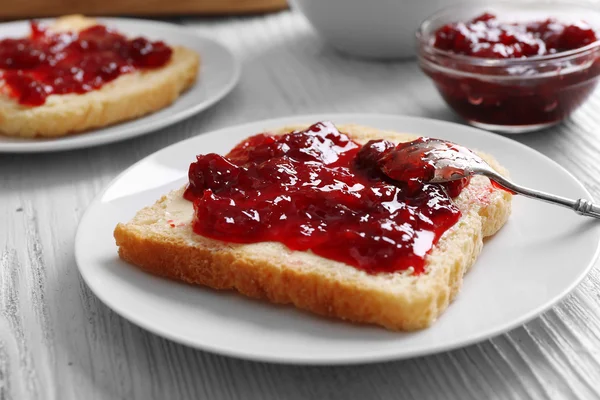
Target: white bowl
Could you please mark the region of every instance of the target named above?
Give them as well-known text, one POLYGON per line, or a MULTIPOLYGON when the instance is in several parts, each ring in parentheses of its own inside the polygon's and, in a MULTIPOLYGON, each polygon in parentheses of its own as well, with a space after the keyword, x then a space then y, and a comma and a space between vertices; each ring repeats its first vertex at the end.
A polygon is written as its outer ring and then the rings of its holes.
POLYGON ((421 21, 436 11, 458 1, 454 0, 290 0, 293 9, 300 10, 323 39, 341 52, 361 57, 383 59, 407 58, 415 56, 415 33, 421 21))

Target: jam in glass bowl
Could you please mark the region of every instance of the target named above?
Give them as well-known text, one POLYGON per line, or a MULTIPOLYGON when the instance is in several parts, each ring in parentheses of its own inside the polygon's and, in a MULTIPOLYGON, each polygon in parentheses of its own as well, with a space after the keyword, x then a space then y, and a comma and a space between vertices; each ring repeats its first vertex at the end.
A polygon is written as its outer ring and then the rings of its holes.
POLYGON ((561 2, 509 2, 477 5, 471 4, 456 5, 441 11, 424 21, 417 32, 419 66, 433 81, 442 97, 455 112, 474 126, 503 133, 520 133, 542 129, 558 123, 580 106, 595 89, 600 73, 600 8, 561 2))

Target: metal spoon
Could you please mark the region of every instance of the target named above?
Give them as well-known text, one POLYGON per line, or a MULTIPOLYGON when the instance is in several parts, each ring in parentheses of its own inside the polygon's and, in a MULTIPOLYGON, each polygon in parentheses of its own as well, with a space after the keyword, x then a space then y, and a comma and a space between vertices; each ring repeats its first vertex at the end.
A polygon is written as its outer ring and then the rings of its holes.
POLYGON ((421 143, 415 143, 414 148, 407 150, 411 152, 417 152, 421 153, 422 160, 435 167, 435 175, 429 182, 436 183, 446 182, 474 175, 483 175, 494 181, 501 186, 511 192, 535 199, 569 208, 582 215, 600 218, 600 206, 584 199, 574 200, 528 188, 515 184, 498 173, 482 159, 470 150, 460 145, 437 139, 430 139, 421 143))

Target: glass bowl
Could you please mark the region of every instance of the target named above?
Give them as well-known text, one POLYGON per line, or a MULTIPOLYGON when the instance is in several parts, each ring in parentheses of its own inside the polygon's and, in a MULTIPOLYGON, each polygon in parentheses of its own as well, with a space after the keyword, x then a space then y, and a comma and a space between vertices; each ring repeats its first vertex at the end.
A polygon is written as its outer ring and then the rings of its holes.
POLYGON ((496 59, 484 58, 458 54, 432 47, 436 30, 446 24, 456 22, 465 22, 486 12, 495 14, 500 20, 530 22, 556 18, 559 22, 570 23, 585 21, 596 30, 597 35, 600 39, 600 9, 597 5, 561 2, 523 2, 519 1, 482 4, 458 4, 440 11, 424 21, 417 32, 418 58, 420 67, 433 81, 442 97, 453 110, 472 125, 489 130, 505 133, 520 133, 542 129, 558 123, 579 107, 595 89, 600 75, 600 40, 577 49, 553 54, 526 58, 496 59))

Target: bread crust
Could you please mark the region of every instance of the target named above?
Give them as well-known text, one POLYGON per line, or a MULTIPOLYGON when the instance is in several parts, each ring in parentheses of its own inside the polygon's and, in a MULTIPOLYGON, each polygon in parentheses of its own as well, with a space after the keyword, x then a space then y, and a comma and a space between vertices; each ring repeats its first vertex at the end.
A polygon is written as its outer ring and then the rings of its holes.
MULTIPOLYGON (((121 76, 97 90, 82 94, 50 95, 43 106, 32 107, 21 105, 11 97, 0 94, 0 134, 30 138, 39 137, 57 137, 107 126, 128 120, 134 119, 161 109, 173 103, 179 96, 195 82, 200 63, 200 56, 192 50, 175 45, 170 61, 162 68, 150 70, 140 70, 121 76)), ((80 30, 94 24, 95 20, 79 16, 68 16, 57 19, 52 28, 57 31, 69 30, 80 30)))
MULTIPOLYGON (((464 275, 474 263, 482 248, 484 237, 494 234, 506 221, 510 213, 510 194, 492 189, 487 178, 480 177, 473 180, 456 201, 463 214, 458 223, 445 233, 426 259, 426 274, 413 276, 402 273, 370 275, 349 265, 319 257, 309 252, 292 251, 279 243, 235 244, 202 237, 193 233, 190 224, 172 228, 162 217, 171 197, 165 196, 153 205, 142 210, 129 223, 117 225, 114 234, 121 258, 152 274, 220 290, 233 289, 247 296, 282 304, 292 304, 298 308, 321 315, 362 323, 377 324, 392 330, 409 331, 428 327, 437 319, 459 292, 464 275)), ((412 136, 380 131, 350 124, 339 128, 361 143, 379 137, 400 141, 411 140, 412 136)), ((505 171, 489 156, 484 157, 501 172, 505 171)), ((181 196, 182 188, 168 196, 181 196)), ((290 126, 281 130, 288 131, 290 126)))

